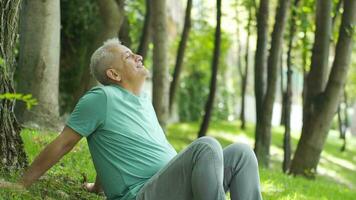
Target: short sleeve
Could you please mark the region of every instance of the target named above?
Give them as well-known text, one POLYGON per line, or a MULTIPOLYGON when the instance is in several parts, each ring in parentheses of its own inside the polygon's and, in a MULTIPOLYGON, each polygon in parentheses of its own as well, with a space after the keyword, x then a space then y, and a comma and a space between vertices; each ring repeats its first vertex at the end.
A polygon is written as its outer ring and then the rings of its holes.
POLYGON ((88 136, 100 127, 104 125, 106 117, 107 107, 107 98, 105 93, 103 89, 99 87, 96 87, 87 92, 79 101, 75 107, 68 120, 65 124, 77 132, 84 137, 88 136))

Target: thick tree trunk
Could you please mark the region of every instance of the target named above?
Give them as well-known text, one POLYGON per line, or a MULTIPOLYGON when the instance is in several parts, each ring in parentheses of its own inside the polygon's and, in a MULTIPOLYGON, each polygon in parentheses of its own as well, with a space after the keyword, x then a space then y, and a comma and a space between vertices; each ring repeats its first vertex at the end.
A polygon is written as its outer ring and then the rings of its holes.
POLYGON ((262 107, 263 111, 261 118, 257 121, 256 128, 256 139, 255 148, 255 152, 260 164, 264 166, 268 167, 269 163, 269 154, 271 139, 271 123, 276 90, 277 85, 278 67, 282 44, 284 31, 287 18, 287 13, 289 9, 290 0, 279 0, 272 37, 270 53, 268 59, 268 71, 267 88, 262 107))
POLYGON ((287 82, 286 91, 283 98, 285 102, 284 111, 284 119, 283 124, 285 128, 283 143, 284 157, 282 167, 283 172, 285 173, 289 170, 291 162, 291 138, 290 134, 291 130, 290 125, 291 116, 292 100, 293 94, 292 87, 293 89, 292 80, 292 76, 293 72, 292 67, 292 52, 293 46, 296 30, 297 11, 299 4, 300 0, 294 0, 294 2, 291 15, 290 24, 289 35, 289 39, 287 55, 287 82))
MULTIPOLYGON (((0 3, 1 10, 0 11, 0 58, 4 61, 0 66, 0 94, 7 93, 15 93, 13 85, 13 76, 15 60, 14 50, 16 45, 18 16, 21 0, 1 0, 0 3)), ((20 134, 21 128, 17 121, 13 112, 15 101, 7 99, 0 99, 0 167, 0 171, 7 170, 21 169, 27 166, 27 159, 24 151, 23 144, 20 134)))
POLYGON ((143 58, 144 59, 145 59, 148 49, 149 44, 151 39, 151 17, 151 0, 146 0, 146 11, 145 15, 144 24, 142 32, 140 39, 139 48, 138 46, 137 54, 141 55, 143 58))
POLYGON ((153 104, 160 124, 164 129, 168 118, 169 110, 169 75, 167 57, 168 43, 167 36, 166 13, 166 0, 153 0, 152 3, 152 12, 153 32, 156 34, 153 34, 153 42, 154 46, 153 51, 153 104))
POLYGON ((60 45, 60 5, 59 0, 47 1, 43 1, 23 0, 22 9, 20 15, 20 51, 19 66, 17 71, 18 81, 17 90, 21 93, 31 93, 38 101, 38 105, 33 107, 31 110, 27 110, 24 103, 19 103, 16 108, 16 115, 19 121, 29 125, 32 123, 42 126, 58 129, 59 105, 58 99, 59 87, 59 67, 60 45))
POLYGON ((97 28, 100 30, 97 36, 93 41, 93 45, 90 48, 88 52, 87 57, 88 63, 84 69, 81 75, 81 80, 76 93, 74 94, 75 98, 74 98, 76 103, 82 95, 89 89, 98 84, 94 77, 90 74, 90 70, 89 66, 90 62, 90 58, 92 54, 98 47, 102 45, 105 40, 112 38, 117 37, 120 28, 123 22, 124 18, 124 0, 97 0, 98 5, 100 14, 101 22, 101 27, 97 28))
POLYGON ((306 125, 310 122, 314 123, 311 117, 319 104, 319 102, 315 99, 322 93, 325 88, 328 72, 328 68, 329 50, 331 34, 331 14, 332 0, 317 0, 316 21, 315 41, 314 43, 311 64, 311 69, 308 75, 306 83, 307 87, 306 86, 305 102, 303 106, 303 124, 306 125))
MULTIPOLYGON (((312 119, 313 123, 308 123, 303 125, 302 133, 294 158, 292 162, 291 171, 292 174, 300 174, 309 177, 313 177, 314 173, 316 170, 325 141, 328 133, 329 127, 337 109, 339 98, 342 94, 351 58, 353 38, 356 20, 356 1, 352 0, 345 0, 344 5, 344 11, 340 28, 340 32, 336 48, 336 51, 331 73, 325 90, 322 94, 320 98, 323 101, 318 101, 319 105, 314 111, 310 119, 312 119)), ((314 82, 317 80, 307 79, 309 80, 314 82)))
POLYGON ((191 27, 191 18, 192 0, 188 0, 185 14, 185 18, 183 30, 181 37, 181 38, 178 49, 174 71, 173 75, 173 79, 170 85, 169 102, 169 107, 171 113, 172 109, 174 102, 176 93, 176 89, 178 84, 181 71, 182 67, 185 50, 187 41, 188 41, 189 32, 191 27))
POLYGON ((216 86, 218 69, 220 52, 221 34, 221 0, 217 0, 217 5, 216 7, 217 11, 216 26, 215 35, 214 48, 212 66, 212 72, 210 84, 210 92, 205 107, 205 114, 202 121, 199 132, 198 133, 198 137, 200 137, 205 136, 208 128, 211 115, 213 108, 214 99, 216 90, 216 86))

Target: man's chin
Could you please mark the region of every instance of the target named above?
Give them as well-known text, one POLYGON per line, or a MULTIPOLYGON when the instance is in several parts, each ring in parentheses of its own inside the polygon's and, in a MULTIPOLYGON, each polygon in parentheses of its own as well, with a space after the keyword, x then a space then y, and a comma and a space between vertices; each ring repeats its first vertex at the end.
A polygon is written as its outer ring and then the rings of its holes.
POLYGON ((143 75, 147 80, 149 78, 150 74, 148 70, 146 69, 144 69, 143 75))

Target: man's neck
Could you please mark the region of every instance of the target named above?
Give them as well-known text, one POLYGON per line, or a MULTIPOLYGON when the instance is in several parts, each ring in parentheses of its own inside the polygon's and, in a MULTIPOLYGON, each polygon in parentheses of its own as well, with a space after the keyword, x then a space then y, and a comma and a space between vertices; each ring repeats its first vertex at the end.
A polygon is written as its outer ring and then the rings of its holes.
POLYGON ((144 83, 140 84, 136 84, 136 85, 124 83, 118 83, 118 85, 122 87, 135 95, 138 96, 140 95, 142 90, 143 84, 144 83))

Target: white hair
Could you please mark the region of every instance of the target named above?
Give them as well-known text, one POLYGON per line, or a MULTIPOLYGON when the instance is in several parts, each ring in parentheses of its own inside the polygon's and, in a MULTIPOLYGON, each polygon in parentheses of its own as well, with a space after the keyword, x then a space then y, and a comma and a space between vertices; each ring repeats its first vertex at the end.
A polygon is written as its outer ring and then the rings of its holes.
POLYGON ((117 55, 117 49, 121 44, 121 43, 118 38, 113 38, 106 41, 105 41, 103 45, 100 47, 92 54, 90 62, 90 68, 91 74, 95 77, 97 81, 104 85, 107 85, 111 83, 110 79, 108 78, 106 74, 106 70, 111 66, 112 66, 113 62, 117 55))

